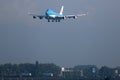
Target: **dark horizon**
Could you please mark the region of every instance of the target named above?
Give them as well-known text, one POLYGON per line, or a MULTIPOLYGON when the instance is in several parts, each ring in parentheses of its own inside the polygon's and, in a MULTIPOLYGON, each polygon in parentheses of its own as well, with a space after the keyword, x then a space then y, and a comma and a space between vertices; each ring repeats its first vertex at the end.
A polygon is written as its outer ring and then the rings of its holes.
POLYGON ((36 64, 36 62, 39 64, 53 64, 62 68, 62 67, 67 68, 73 68, 77 66, 96 66, 98 68, 106 67, 111 68, 116 68, 120 67, 120 66, 116 66, 112 67, 111 66, 103 65, 99 66, 94 64, 83 64, 85 65, 81 64, 70 66, 63 66, 50 62, 52 63, 42 63, 38 61, 33 62, 35 63, 31 62, 27 62, 15 63, 10 62, 6 63, 4 63, 0 64, 1 65, 9 64, 14 65, 27 64, 36 64))

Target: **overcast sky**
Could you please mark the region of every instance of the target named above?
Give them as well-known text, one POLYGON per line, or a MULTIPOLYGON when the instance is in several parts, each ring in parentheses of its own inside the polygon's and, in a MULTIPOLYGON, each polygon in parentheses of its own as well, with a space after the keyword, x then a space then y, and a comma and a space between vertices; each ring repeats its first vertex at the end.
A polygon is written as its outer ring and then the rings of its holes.
POLYGON ((71 67, 75 66, 76 65, 84 65, 93 64, 99 66, 103 66, 105 65, 111 67, 120 66, 120 4, 120 0, 0 0, 0 64, 11 62, 12 63, 35 63, 36 60, 40 62, 41 63, 54 63, 60 66, 71 67), (57 12, 59 12, 62 5, 65 5, 64 14, 76 14, 89 12, 87 16, 81 17, 75 20, 73 19, 67 20, 63 20, 59 23, 49 23, 44 19, 45 20, 34 19, 26 13, 31 12, 37 14, 43 15, 44 14, 46 9, 50 8, 56 11, 57 12))

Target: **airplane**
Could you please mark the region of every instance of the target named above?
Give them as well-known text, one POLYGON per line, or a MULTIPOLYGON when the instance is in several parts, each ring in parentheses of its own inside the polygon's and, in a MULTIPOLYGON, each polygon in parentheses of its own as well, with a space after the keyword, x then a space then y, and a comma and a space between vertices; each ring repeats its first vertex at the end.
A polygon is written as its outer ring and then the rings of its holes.
POLYGON ((48 20, 48 22, 52 21, 53 22, 60 22, 60 20, 64 20, 70 18, 68 19, 72 18, 75 19, 80 16, 86 16, 88 14, 84 14, 72 15, 63 15, 63 12, 64 6, 62 6, 60 12, 60 13, 55 12, 51 9, 47 9, 45 13, 45 15, 39 15, 28 13, 29 15, 33 16, 33 19, 40 18, 38 19, 43 19, 44 18, 48 20))

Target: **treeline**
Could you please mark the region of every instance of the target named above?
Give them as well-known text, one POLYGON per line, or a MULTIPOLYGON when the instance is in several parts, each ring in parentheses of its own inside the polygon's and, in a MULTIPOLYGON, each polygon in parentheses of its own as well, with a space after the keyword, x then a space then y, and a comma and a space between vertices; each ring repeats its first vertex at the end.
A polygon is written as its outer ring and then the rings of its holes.
POLYGON ((39 64, 39 63, 37 60, 35 64, 28 63, 18 64, 13 64, 9 63, 1 65, 0 66, 0 77, 40 77, 44 75, 42 74, 48 74, 46 73, 50 74, 51 73, 55 74, 59 74, 61 69, 60 67, 55 65, 56 64, 51 63, 43 64, 39 64))
POLYGON ((99 68, 95 65, 77 65, 79 66, 75 66, 74 69, 73 67, 74 71, 80 71, 80 75, 82 76, 77 76, 79 79, 80 77, 84 79, 88 79, 93 80, 93 79, 100 80, 120 80, 120 67, 112 68, 105 66, 104 66, 100 68, 99 68))
POLYGON ((52 63, 39 63, 37 60, 34 64, 30 63, 13 64, 9 63, 5 64, 1 64, 0 67, 0 79, 4 80, 4 79, 15 78, 15 79, 18 78, 18 80, 22 78, 28 78, 34 80, 32 79, 38 78, 38 80, 42 79, 43 80, 51 79, 52 80, 54 79, 59 80, 74 80, 72 79, 81 80, 94 80, 92 79, 97 80, 120 80, 120 67, 112 68, 106 67, 108 66, 104 66, 100 68, 99 68, 95 65, 79 65, 72 68, 61 68, 61 67, 56 65, 52 63))

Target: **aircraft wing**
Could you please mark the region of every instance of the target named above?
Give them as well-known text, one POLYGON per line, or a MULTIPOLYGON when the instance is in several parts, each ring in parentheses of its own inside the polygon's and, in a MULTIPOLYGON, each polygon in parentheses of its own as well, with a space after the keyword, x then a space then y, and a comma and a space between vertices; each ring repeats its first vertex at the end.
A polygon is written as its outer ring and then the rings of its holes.
POLYGON ((74 18, 74 19, 81 16, 86 16, 88 14, 80 14, 76 15, 65 15, 66 18, 74 18))
POLYGON ((38 17, 40 19, 46 18, 46 15, 40 15, 29 13, 28 14, 32 16, 33 16, 34 19, 38 17))

